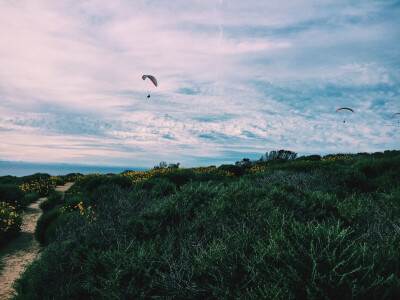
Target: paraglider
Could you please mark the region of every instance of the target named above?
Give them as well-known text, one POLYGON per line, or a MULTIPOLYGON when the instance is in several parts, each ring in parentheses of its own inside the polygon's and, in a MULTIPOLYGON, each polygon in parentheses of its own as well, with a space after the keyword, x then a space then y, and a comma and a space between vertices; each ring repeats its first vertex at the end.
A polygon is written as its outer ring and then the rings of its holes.
MULTIPOLYGON (((353 114, 354 112, 354 110, 350 108, 344 107, 340 108, 339 108, 335 111, 337 112, 341 110, 348 110, 352 112, 353 114)), ((345 123, 345 120, 343 120, 343 123, 345 123)))
MULTIPOLYGON (((400 115, 400 113, 396 113, 391 117, 395 117, 396 115, 400 115)), ((400 123, 400 121, 397 122, 400 123)))
MULTIPOLYGON (((157 88, 158 84, 156 78, 152 75, 143 75, 142 78, 144 81, 147 77, 157 88)), ((148 93, 147 98, 150 98, 150 94, 148 90, 148 93)))

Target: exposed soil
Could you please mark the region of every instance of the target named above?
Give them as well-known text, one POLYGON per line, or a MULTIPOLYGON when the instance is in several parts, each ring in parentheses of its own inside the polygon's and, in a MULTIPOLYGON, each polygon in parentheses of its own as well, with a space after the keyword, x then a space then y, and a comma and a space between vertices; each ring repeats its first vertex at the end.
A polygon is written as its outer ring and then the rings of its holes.
MULTIPOLYGON (((39 243, 35 240, 34 233, 37 221, 42 213, 39 206, 46 198, 41 198, 36 202, 31 204, 26 208, 22 223, 20 235, 2 248, 0 250, 0 259, 4 262, 4 267, 0 272, 0 299, 11 299, 14 294, 14 290, 12 286, 15 281, 25 269, 26 265, 30 264, 34 259, 38 257, 41 247, 39 243)), ((56 191, 64 192, 71 187, 73 183, 69 182, 62 186, 57 186, 56 191)))

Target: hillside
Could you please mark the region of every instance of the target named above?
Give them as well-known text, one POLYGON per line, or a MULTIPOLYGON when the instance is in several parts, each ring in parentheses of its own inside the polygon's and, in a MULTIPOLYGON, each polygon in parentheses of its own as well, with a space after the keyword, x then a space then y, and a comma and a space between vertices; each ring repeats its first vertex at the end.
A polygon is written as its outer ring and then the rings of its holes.
POLYGON ((72 175, 58 180, 76 180, 64 197, 54 192, 41 206, 44 212, 38 222, 35 234, 37 239, 45 248, 40 258, 30 265, 15 286, 18 293, 17 299, 76 299, 195 298, 271 299, 318 298, 338 299, 361 298, 395 298, 400 296, 400 218, 400 151, 387 151, 383 153, 296 157, 270 155, 257 162, 244 161, 218 167, 180 168, 161 168, 144 172, 127 172, 116 175, 72 175))

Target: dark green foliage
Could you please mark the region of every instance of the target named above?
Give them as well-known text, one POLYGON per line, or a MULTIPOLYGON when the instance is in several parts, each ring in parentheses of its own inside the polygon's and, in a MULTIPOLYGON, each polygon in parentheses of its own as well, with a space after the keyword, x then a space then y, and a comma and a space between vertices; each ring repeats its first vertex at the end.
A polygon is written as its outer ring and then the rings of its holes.
MULTIPOLYGON (((328 160, 316 159, 301 159, 275 164, 263 172, 253 174, 237 173, 242 177, 208 181, 200 174, 181 169, 159 175, 132 186, 103 178, 83 180, 66 198, 62 207, 76 208, 61 213, 59 206, 47 212, 38 223, 41 239, 48 244, 39 260, 30 265, 16 284, 17 299, 128 299, 147 298, 212 299, 395 299, 400 297, 400 200, 400 187, 398 183, 398 154, 384 152, 379 154, 359 154, 345 157, 333 156, 328 160), (84 207, 95 206, 95 220, 81 214, 76 207, 80 202, 84 207)), ((219 178, 216 174, 210 172, 207 176, 219 178)), ((234 170, 229 165, 224 171, 234 170)), ((232 167, 243 168, 241 163, 232 167)))
POLYGON ((178 188, 187 183, 191 181, 196 179, 196 175, 192 170, 188 169, 184 169, 182 170, 176 170, 164 173, 157 174, 152 177, 153 178, 161 178, 166 179, 170 182, 177 186, 178 188))
POLYGON ((55 184, 58 186, 62 186, 63 185, 67 182, 63 177, 57 177, 55 180, 55 184))
POLYGON ((48 198, 39 205, 40 209, 42 209, 43 213, 45 213, 51 210, 57 206, 63 204, 63 194, 60 192, 54 191, 48 198))
POLYGON ((352 166, 344 171, 343 179, 349 189, 365 192, 369 192, 377 190, 382 190, 389 191, 394 186, 398 186, 400 181, 400 155, 394 156, 392 152, 388 152, 389 157, 383 157, 379 154, 377 159, 375 157, 356 161, 352 166))
POLYGON ((147 180, 142 183, 141 187, 149 192, 156 197, 161 197, 166 196, 175 192, 176 190, 176 185, 167 179, 165 178, 152 178, 148 180, 147 180))
POLYGON ((17 177, 8 175, 6 176, 1 176, 0 179, 0 184, 16 184, 16 185, 20 184, 20 179, 17 177))
POLYGON ((5 202, 13 206, 21 208, 26 206, 25 199, 25 195, 21 189, 16 185, 12 184, 0 184, 0 202, 5 202))
POLYGON ((46 213, 42 214, 37 223, 37 225, 35 231, 35 236, 36 240, 40 242, 42 244, 46 244, 49 240, 54 234, 54 229, 49 225, 52 225, 52 222, 56 220, 60 214, 59 207, 55 207, 55 208, 51 210, 46 213))
POLYGON ((24 182, 29 182, 38 181, 42 179, 46 179, 50 178, 50 175, 45 173, 35 173, 35 174, 27 176, 19 177, 7 175, 8 176, 1 176, 0 179, 0 184, 10 184, 19 185, 24 182))
POLYGON ((123 188, 127 188, 131 187, 132 183, 131 179, 130 179, 127 177, 115 175, 109 178, 107 183, 111 185, 115 185, 120 187, 123 188))
POLYGON ((367 192, 370 191, 374 190, 376 187, 371 184, 373 183, 369 181, 367 177, 364 173, 357 169, 350 169, 345 171, 343 178, 347 186, 350 190, 358 190, 367 192))
POLYGON ((87 177, 89 178, 79 181, 79 182, 76 187, 77 188, 90 193, 97 189, 99 187, 103 185, 114 185, 118 186, 122 188, 128 188, 132 185, 132 181, 127 177, 120 175, 116 175, 109 177, 105 176, 101 176, 92 178, 93 177, 87 177))
POLYGON ((104 177, 96 177, 94 178, 90 178, 88 179, 84 182, 80 182, 83 186, 88 192, 92 192, 97 188, 100 186, 108 183, 108 178, 104 177))
POLYGON ((61 176, 64 181, 67 182, 73 182, 77 180, 75 179, 84 175, 80 173, 79 173, 69 173, 69 174, 61 176))
POLYGON ((303 156, 296 159, 297 160, 313 161, 319 161, 321 160, 321 156, 319 155, 311 155, 309 156, 303 156))
POLYGON ((45 173, 35 173, 35 174, 27 176, 25 176, 21 177, 22 181, 25 182, 29 182, 42 179, 47 179, 51 177, 49 174, 45 173))
MULTIPOLYGON (((22 222, 22 218, 19 214, 18 217, 12 217, 13 221, 13 224, 9 227, 5 233, 2 229, 2 231, 0 231, 0 247, 7 244, 10 241, 16 237, 19 233, 21 229, 22 222)), ((5 228, 4 224, 1 224, 1 229, 5 228)), ((4 216, 3 212, 0 216, 2 217, 4 216)), ((2 209, 4 208, 0 206, 1 210, 2 209)), ((1 267, 1 261, 0 263, 0 269, 1 267)))
POLYGON ((32 193, 25 195, 18 185, 9 183, 7 184, 0 184, 0 246, 4 245, 14 238, 18 235, 21 229, 22 219, 22 212, 30 202, 36 201, 38 199, 38 195, 36 193, 32 193))
POLYGON ((36 192, 32 192, 25 195, 25 202, 27 203, 31 203, 35 202, 39 199, 39 195, 36 192))
POLYGON ((196 174, 196 181, 204 182, 211 181, 222 181, 226 179, 226 177, 223 173, 218 171, 218 169, 215 170, 215 171, 207 173, 204 173, 196 174))
POLYGON ((84 201, 85 199, 83 198, 79 195, 71 195, 65 199, 65 203, 64 207, 73 208, 79 204, 79 203, 84 201))
POLYGON ((225 164, 218 167, 217 170, 230 172, 231 173, 235 175, 237 177, 242 176, 245 172, 246 168, 244 166, 240 165, 227 165, 225 164))

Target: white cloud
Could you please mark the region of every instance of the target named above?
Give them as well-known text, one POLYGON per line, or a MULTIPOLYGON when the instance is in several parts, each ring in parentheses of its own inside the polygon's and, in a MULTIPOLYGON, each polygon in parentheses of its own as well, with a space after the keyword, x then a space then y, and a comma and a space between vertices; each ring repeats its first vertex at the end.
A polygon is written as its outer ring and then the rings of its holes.
POLYGON ((283 1, 181 1, 170 3, 155 1, 100 1, 70 1, 0 2, 0 156, 15 160, 82 162, 106 161, 110 164, 123 164, 139 161, 151 166, 160 159, 177 161, 181 157, 195 165, 196 158, 220 158, 223 162, 226 151, 259 153, 283 147, 302 153, 340 151, 373 151, 399 147, 393 138, 396 127, 382 126, 381 118, 398 103, 399 89, 395 87, 400 77, 400 63, 394 51, 399 44, 399 23, 394 10, 389 11, 379 1, 357 2, 283 1), (354 128, 336 131, 332 123, 343 125, 331 115, 337 105, 353 105, 361 113, 354 128), (145 73, 156 75, 160 83, 157 88, 150 87, 151 99, 146 98, 147 90, 140 76, 145 73))

